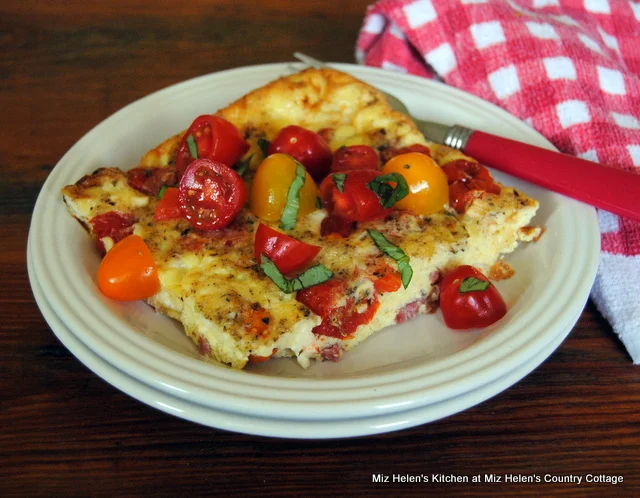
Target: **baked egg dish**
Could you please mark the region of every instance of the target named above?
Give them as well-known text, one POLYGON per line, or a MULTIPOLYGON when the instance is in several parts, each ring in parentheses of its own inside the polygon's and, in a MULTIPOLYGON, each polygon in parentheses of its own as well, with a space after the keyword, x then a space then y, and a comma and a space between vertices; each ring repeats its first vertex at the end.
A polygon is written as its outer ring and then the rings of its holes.
POLYGON ((69 213, 84 226, 105 256, 96 283, 107 296, 124 300, 142 299, 158 311, 180 322, 203 358, 239 368, 273 358, 294 357, 304 369, 315 361, 338 361, 343 354, 379 330, 440 309, 457 329, 485 326, 499 319, 496 303, 490 303, 491 322, 462 317, 474 306, 444 305, 445 285, 457 269, 471 266, 476 272, 454 279, 459 299, 480 296, 493 289, 490 279, 508 278, 514 271, 502 258, 520 244, 540 237, 541 229, 531 224, 539 203, 520 191, 495 182, 484 166, 461 152, 426 140, 409 117, 392 109, 381 92, 348 74, 329 69, 308 69, 260 87, 213 114, 198 117, 188 130, 178 133, 145 154, 134 168, 103 167, 61 190, 69 213))

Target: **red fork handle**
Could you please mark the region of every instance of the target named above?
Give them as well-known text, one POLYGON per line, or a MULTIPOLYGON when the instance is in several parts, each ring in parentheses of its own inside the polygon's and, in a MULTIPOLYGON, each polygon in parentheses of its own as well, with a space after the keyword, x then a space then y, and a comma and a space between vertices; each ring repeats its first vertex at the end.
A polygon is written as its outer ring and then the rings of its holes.
POLYGON ((640 175, 622 170, 602 165, 586 160, 478 131, 473 130, 464 149, 465 153, 482 163, 493 168, 621 216, 640 221, 640 175))

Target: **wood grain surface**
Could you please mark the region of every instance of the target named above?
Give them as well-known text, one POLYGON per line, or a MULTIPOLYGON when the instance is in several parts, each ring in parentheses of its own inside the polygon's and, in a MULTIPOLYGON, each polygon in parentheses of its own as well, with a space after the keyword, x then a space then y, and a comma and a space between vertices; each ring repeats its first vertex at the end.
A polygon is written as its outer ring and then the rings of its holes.
POLYGON ((40 188, 59 158, 90 129, 121 107, 158 89, 195 76, 239 66, 290 60, 295 49, 329 61, 352 62, 356 37, 368 2, 247 0, 67 1, 8 0, 0 3, 0 167, 0 221, 1 315, 0 322, 0 496, 260 495, 297 496, 320 495, 441 495, 640 496, 640 372, 591 302, 567 339, 549 359, 519 383, 480 405, 440 421, 385 435, 326 441, 273 439, 232 433, 205 427, 165 414, 127 396, 90 371, 60 343, 40 314, 32 295, 26 271, 26 245, 31 213, 40 188), (412 476, 481 476, 481 483, 393 483, 393 475, 412 476), (506 476, 582 476, 582 483, 504 483, 506 476), (624 480, 619 484, 585 483, 587 474, 616 476, 624 480), (390 476, 389 483, 373 483, 374 473, 390 476), (485 473, 503 477, 500 483, 485 482, 485 473))

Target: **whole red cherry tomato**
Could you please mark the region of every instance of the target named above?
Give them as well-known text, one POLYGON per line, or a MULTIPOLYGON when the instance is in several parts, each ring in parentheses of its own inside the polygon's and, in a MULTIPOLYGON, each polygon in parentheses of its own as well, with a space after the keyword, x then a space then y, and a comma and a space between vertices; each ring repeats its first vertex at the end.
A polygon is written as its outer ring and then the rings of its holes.
POLYGON ((248 150, 250 145, 242 136, 237 128, 230 122, 220 117, 212 115, 203 115, 196 118, 182 138, 178 148, 176 159, 176 167, 179 177, 183 174, 189 164, 196 159, 207 159, 219 162, 228 166, 233 166, 248 150))
POLYGON ((379 166, 379 161, 377 153, 372 147, 365 145, 342 146, 335 152, 329 171, 333 173, 359 169, 370 169, 377 170, 379 166))
POLYGON ((506 314, 507 308, 503 298, 495 287, 480 270, 468 265, 462 265, 447 273, 440 284, 440 305, 445 323, 449 328, 461 330, 486 327, 496 322, 506 314))
POLYGON ((256 260, 261 263, 261 255, 265 254, 268 258, 272 260, 281 273, 286 274, 304 267, 308 262, 315 258, 321 249, 321 247, 308 244, 273 229, 263 224, 259 224, 258 229, 256 230, 254 246, 256 260))
POLYGON ((377 194, 367 186, 373 179, 382 175, 379 171, 368 169, 363 170, 355 170, 328 175, 320 186, 320 196, 324 207, 330 214, 334 214, 347 221, 370 221, 382 218, 391 213, 391 208, 383 208, 381 201, 377 194))
POLYGON ((276 153, 283 153, 291 156, 303 165, 315 181, 320 181, 327 173, 331 164, 332 158, 331 150, 325 140, 318 134, 310 130, 295 125, 291 125, 282 128, 268 147, 268 155, 276 153))
POLYGON ((234 170, 224 164, 206 159, 198 159, 189 165, 180 181, 178 198, 180 207, 185 218, 196 228, 207 230, 213 230, 223 228, 231 222, 242 209, 247 197, 247 191, 244 181, 234 170))

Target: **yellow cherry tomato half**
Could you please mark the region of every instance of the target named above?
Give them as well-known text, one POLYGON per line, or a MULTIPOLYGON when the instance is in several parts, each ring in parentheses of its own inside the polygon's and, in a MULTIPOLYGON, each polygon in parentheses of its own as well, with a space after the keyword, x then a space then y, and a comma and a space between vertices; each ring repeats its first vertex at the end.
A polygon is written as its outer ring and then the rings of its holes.
MULTIPOLYGON (((250 208, 255 215, 267 221, 278 221, 286 204, 288 191, 295 177, 297 163, 291 156, 280 153, 275 153, 263 160, 258 167, 252 183, 251 191, 250 208)), ((305 216, 316 209, 317 186, 307 171, 304 184, 299 193, 299 207, 298 216, 305 216)))
POLYGON ((99 267, 97 277, 99 289, 109 298, 120 301, 134 301, 152 296, 159 290, 160 284, 157 269, 150 251, 142 238, 137 235, 130 235, 116 243, 113 247, 104 257, 99 267))
POLYGON ((402 209, 411 211, 419 215, 428 215, 442 210, 449 200, 449 190, 447 177, 440 167, 427 155, 415 152, 411 152, 396 156, 387 161, 382 169, 382 174, 399 173, 406 179, 409 189, 409 194, 394 205, 395 209, 402 209))

